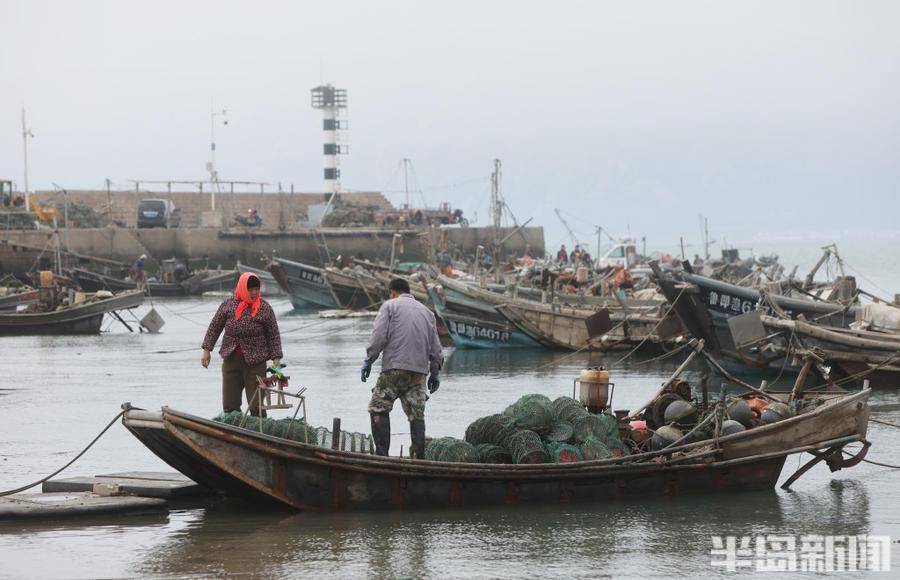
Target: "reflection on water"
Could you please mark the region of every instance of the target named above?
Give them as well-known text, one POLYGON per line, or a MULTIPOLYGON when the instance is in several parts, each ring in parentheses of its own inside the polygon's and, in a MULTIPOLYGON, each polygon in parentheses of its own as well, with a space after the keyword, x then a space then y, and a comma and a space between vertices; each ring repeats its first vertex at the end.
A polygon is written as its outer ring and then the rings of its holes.
POLYGON ((870 533, 869 499, 864 485, 858 482, 836 482, 815 494, 761 492, 624 501, 602 504, 501 508, 323 515, 262 512, 237 502, 226 502, 204 510, 192 510, 172 517, 184 523, 163 543, 134 566, 147 575, 185 575, 199 572, 278 575, 314 574, 330 576, 374 575, 380 577, 470 575, 530 576, 538 565, 543 576, 574 576, 666 574, 694 569, 707 572, 711 535, 842 535, 870 533))
MULTIPOLYGON (((600 504, 348 514, 300 514, 217 500, 162 513, 0 526, 0 577, 205 576, 230 573, 257 576, 486 576, 711 575, 709 550, 712 535, 799 534, 884 534, 900 537, 898 472, 866 465, 833 474, 820 464, 795 483, 794 490, 620 501, 600 504)), ((31 377, 39 360, 43 379, 38 393, 30 382, 3 383, 0 488, 10 488, 50 473, 80 449, 116 413, 124 400, 149 409, 165 404, 206 417, 219 412, 220 379, 217 363, 209 371, 199 367, 197 347, 218 300, 156 301, 167 323, 161 335, 134 335, 120 329, 98 337, 3 337, 7 376, 31 377)), ((683 360, 683 353, 661 360, 636 356, 614 366, 623 353, 573 353, 528 349, 449 351, 441 388, 428 402, 426 417, 429 434, 459 436, 476 417, 501 411, 523 393, 538 392, 553 396, 572 393, 572 381, 583 367, 601 364, 612 366, 616 409, 634 408, 645 401, 683 360)), ((371 320, 322 320, 309 313, 287 315, 287 304, 277 305, 291 385, 308 387, 310 415, 314 424, 328 425, 339 415, 348 431, 368 431, 367 403, 371 386, 358 380, 371 320)), ((122 428, 114 428, 67 473, 85 475, 131 470, 168 469, 122 428)), ((870 459, 897 464, 898 429, 872 424, 870 459)), ((872 417, 900 424, 900 393, 879 391, 872 398, 872 417)), ((408 431, 399 405, 393 412, 393 432, 408 431)), ((692 365, 684 375, 696 387, 703 367, 692 365)), ((788 458, 782 480, 807 460, 788 458)), ((402 434, 392 441, 394 454, 409 438, 402 434)), ((718 394, 718 380, 709 380, 711 398, 718 394)))

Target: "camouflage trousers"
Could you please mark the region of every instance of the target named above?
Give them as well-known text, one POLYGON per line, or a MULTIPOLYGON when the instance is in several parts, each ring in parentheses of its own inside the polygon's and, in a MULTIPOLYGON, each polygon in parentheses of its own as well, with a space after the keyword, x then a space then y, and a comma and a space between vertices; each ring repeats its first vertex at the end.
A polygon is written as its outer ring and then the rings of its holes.
POLYGON ((372 396, 367 409, 371 413, 389 413, 393 408, 395 400, 399 398, 403 409, 409 420, 424 420, 425 403, 427 399, 425 384, 426 375, 406 370, 393 369, 381 373, 375 386, 372 390, 372 396))

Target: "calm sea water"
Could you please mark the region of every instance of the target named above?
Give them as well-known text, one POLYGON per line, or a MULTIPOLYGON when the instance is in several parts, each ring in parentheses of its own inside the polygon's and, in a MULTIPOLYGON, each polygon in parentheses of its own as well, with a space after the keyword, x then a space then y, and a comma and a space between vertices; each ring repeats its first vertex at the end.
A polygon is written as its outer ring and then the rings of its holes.
MULTIPOLYGON (((797 483, 793 490, 621 501, 604 504, 365 514, 314 515, 262 509, 233 501, 207 500, 178 507, 169 513, 0 525, 0 578, 201 577, 230 574, 265 577, 427 576, 431 577, 618 576, 709 576, 723 573, 709 563, 712 535, 887 535, 900 539, 900 471, 865 464, 833 474, 820 464, 797 483)), ((147 409, 166 405, 209 417, 220 409, 220 378, 217 360, 208 371, 200 368, 198 346, 218 299, 156 301, 156 307, 168 323, 160 335, 132 335, 116 324, 97 337, 0 337, 3 354, 0 390, 0 488, 11 488, 43 476, 69 460, 128 401, 147 409)), ((523 393, 568 394, 580 368, 601 358, 540 351, 449 351, 441 389, 427 404, 427 424, 430 435, 461 435, 473 418, 499 411, 523 393)), ((346 430, 368 431, 368 385, 361 384, 358 373, 371 323, 365 320, 321 320, 310 314, 294 315, 286 302, 276 302, 292 384, 308 386, 310 421, 326 426, 339 415, 346 430)), ((169 470, 118 424, 66 474, 85 475, 131 470, 169 470)), ((674 360, 649 363, 634 358, 613 369, 616 409, 642 404, 678 363, 674 360)), ((870 459, 900 464, 900 430, 872 424, 870 459)), ((871 401, 874 418, 900 424, 900 392, 878 391, 871 401)), ((393 414, 393 453, 408 445, 407 425, 398 404, 393 414)), ((790 457, 782 474, 786 478, 802 460, 790 457)), ((879 284, 893 284, 895 273, 880 273, 879 284)), ((893 561, 900 567, 900 549, 893 543, 893 561)))

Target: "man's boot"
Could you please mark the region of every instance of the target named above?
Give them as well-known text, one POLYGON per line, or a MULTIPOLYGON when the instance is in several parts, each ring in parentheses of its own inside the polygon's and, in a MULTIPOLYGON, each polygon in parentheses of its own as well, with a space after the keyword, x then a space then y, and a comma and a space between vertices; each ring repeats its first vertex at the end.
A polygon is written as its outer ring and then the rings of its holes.
POLYGON ((410 422, 412 446, 412 451, 416 459, 425 459, 425 420, 414 420, 410 422))
POLYGON ((382 456, 388 456, 389 454, 391 432, 390 431, 390 418, 389 413, 382 413, 370 413, 372 435, 375 446, 376 454, 382 456))

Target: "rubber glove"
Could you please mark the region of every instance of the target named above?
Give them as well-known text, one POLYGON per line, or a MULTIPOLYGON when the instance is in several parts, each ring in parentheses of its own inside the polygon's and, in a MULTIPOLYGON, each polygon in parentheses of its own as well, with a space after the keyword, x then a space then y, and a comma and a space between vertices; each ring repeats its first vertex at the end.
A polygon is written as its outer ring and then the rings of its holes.
POLYGON ((440 381, 438 376, 438 372, 434 371, 436 372, 432 372, 428 379, 427 384, 429 393, 434 394, 438 389, 440 385, 440 381))
POLYGON ((361 369, 361 382, 365 382, 370 375, 372 367, 372 361, 368 359, 365 359, 363 365, 361 369))

